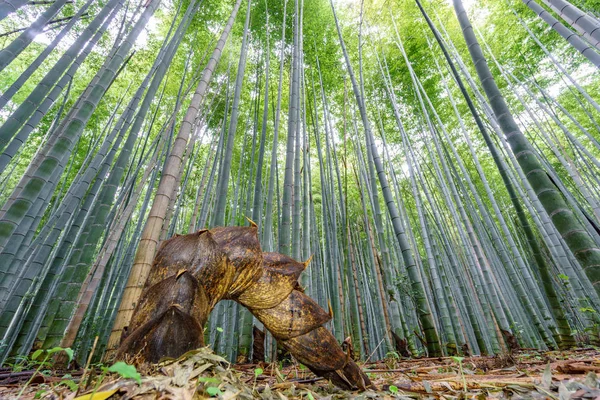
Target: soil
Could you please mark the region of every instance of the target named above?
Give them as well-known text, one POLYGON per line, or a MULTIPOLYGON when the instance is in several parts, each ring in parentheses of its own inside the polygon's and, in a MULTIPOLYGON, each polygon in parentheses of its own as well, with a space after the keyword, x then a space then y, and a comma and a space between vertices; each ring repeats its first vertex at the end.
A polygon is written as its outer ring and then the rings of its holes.
POLYGON ((102 371, 96 366, 83 370, 34 372, 34 370, 18 371, 0 368, 0 399, 16 399, 23 388, 21 399, 42 399, 89 400, 94 391, 93 400, 116 399, 201 399, 208 398, 233 399, 467 399, 600 399, 600 349, 588 348, 566 351, 548 351, 522 350, 509 355, 470 357, 462 359, 454 357, 408 359, 392 358, 362 366, 377 388, 362 393, 339 390, 330 383, 317 377, 303 366, 295 363, 285 366, 264 363, 232 365, 206 347, 186 354, 177 360, 166 360, 156 365, 140 368, 141 382, 114 374, 106 373, 100 382, 102 371))

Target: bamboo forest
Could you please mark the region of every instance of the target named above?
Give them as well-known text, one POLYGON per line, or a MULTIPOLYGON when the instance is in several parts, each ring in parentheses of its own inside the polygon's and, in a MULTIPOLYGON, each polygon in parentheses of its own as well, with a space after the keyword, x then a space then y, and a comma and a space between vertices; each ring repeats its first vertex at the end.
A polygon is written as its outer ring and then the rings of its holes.
POLYGON ((600 1, 586 0, 0 0, 0 398, 90 399, 295 398, 490 398, 589 399, 600 397, 600 242, 600 1))

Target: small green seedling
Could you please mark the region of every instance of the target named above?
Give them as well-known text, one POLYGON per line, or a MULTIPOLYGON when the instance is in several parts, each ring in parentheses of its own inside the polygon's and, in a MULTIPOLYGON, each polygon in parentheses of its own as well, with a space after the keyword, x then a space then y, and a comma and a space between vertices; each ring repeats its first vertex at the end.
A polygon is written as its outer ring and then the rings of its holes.
POLYGON ((22 356, 13 356, 15 357, 10 357, 5 360, 4 365, 10 368, 12 372, 20 372, 24 370, 29 369, 30 361, 31 361, 28 357, 22 356))
POLYGON ((92 400, 105 377, 109 373, 115 373, 119 374, 122 378, 127 379, 134 379, 141 386, 141 377, 140 373, 136 370, 135 366, 128 364, 122 361, 119 361, 109 367, 102 367, 102 373, 90 397, 92 400))
POLYGON ((218 387, 221 381, 217 378, 213 377, 198 377, 198 382, 204 383, 206 393, 210 396, 216 396, 220 394, 221 394, 221 391, 218 387), (207 385, 211 384, 214 386, 209 386, 207 385))
POLYGON ((400 359, 401 358, 399 353, 395 351, 389 351, 391 352, 387 352, 385 357, 384 362, 389 369, 393 369, 396 367, 397 363, 400 359))
POLYGON ((63 376, 61 381, 59 382, 58 386, 63 385, 67 386, 71 391, 75 392, 78 388, 78 384, 76 383, 72 380, 72 376, 69 374, 67 374, 63 376))
POLYGON ((207 388, 206 389, 206 393, 212 397, 217 396, 220 394, 221 394, 221 390, 217 387, 209 387, 207 388))
POLYGON ((302 379, 305 379, 306 377, 307 367, 304 365, 300 363, 298 365, 299 370, 300 370, 302 375, 302 379))
POLYGON ((134 379, 141 386, 141 377, 140 373, 136 370, 135 366, 126 363, 122 361, 117 362, 107 369, 108 372, 116 373, 120 375, 123 379, 134 379))
POLYGON ((64 351, 69 358, 69 363, 73 357, 73 350, 69 348, 55 347, 48 350, 39 349, 34 352, 31 357, 32 360, 37 360, 41 355, 45 353, 45 357, 34 372, 31 377, 26 383, 20 391, 17 397, 17 399, 21 398, 22 394, 32 381, 35 376, 39 373, 43 366, 45 366, 48 360, 53 354, 64 351))
POLYGON ((464 359, 464 357, 453 356, 452 359, 459 364, 459 367, 461 375, 463 382, 463 386, 464 392, 467 392, 467 385, 466 380, 463 369, 462 362, 464 359))
POLYGON ((393 394, 397 394, 399 390, 397 386, 393 385, 390 385, 389 387, 389 391, 393 394))
POLYGON ((198 382, 202 382, 204 385, 204 391, 210 396, 217 396, 221 394, 221 389, 218 387, 221 382, 218 378, 216 378, 208 376, 201 376, 199 377, 198 378, 198 382), (213 386, 208 386, 208 385, 212 385, 213 386))
POLYGON ((256 379, 257 381, 258 376, 262 375, 264 371, 263 370, 262 368, 256 368, 254 371, 254 379, 253 388, 252 390, 254 391, 256 384, 256 379))

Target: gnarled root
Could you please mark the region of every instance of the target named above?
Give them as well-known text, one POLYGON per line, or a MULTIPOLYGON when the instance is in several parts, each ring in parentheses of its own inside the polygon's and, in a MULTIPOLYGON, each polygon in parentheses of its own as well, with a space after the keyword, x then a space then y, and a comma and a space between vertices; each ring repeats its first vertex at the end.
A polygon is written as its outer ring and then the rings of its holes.
POLYGON ((155 362, 164 357, 177 357, 188 351, 203 345, 203 327, 214 305, 223 298, 235 300, 249 309, 291 354, 315 373, 328 379, 341 388, 365 390, 372 383, 349 355, 344 353, 334 337, 323 325, 332 318, 316 302, 302 292, 297 280, 307 265, 278 253, 262 253, 258 239, 256 226, 248 227, 226 227, 200 231, 194 234, 174 237, 164 242, 156 257, 145 289, 134 313, 130 328, 130 335, 124 339, 116 357, 133 356, 135 360, 155 362))

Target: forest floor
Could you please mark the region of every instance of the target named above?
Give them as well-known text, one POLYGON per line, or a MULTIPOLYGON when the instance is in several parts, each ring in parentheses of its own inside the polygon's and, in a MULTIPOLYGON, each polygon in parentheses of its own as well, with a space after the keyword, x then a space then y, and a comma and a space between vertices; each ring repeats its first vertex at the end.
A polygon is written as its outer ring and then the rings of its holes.
POLYGON ((490 357, 398 359, 394 358, 362 366, 378 389, 360 393, 339 390, 330 383, 316 377, 301 365, 295 364, 281 368, 272 364, 241 364, 231 365, 208 349, 204 348, 187 354, 176 360, 166 361, 139 374, 131 367, 123 364, 117 373, 92 368, 69 371, 25 371, 0 370, 0 400, 19 398, 26 399, 41 399, 90 400, 117 399, 200 399, 214 397, 229 399, 418 399, 600 399, 600 351, 597 347, 566 351, 545 351, 523 350, 511 355, 490 357), (81 381, 91 381, 87 386, 81 381))

